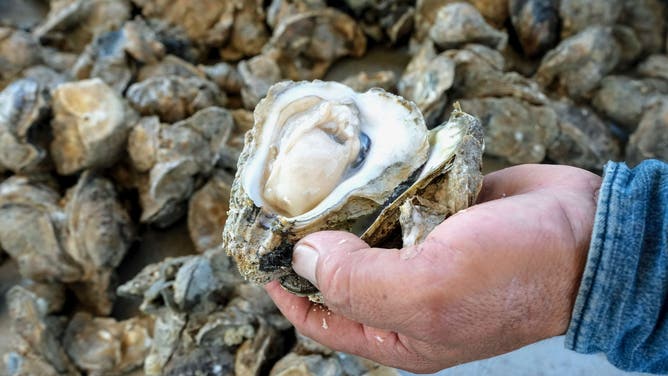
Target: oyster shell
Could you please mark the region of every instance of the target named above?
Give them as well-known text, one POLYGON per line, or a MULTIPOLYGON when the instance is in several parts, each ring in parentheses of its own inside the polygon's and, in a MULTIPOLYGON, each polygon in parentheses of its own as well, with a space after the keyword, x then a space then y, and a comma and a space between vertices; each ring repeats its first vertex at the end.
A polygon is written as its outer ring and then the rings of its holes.
POLYGON ((152 323, 150 319, 138 317, 119 322, 111 318, 94 318, 91 314, 78 312, 70 321, 64 334, 63 345, 70 357, 79 369, 83 370, 92 375, 115 374, 122 374, 137 368, 142 365, 152 343, 151 332, 152 323))
POLYGON ((634 164, 639 163, 645 159, 653 158, 668 161, 668 95, 656 100, 652 105, 648 107, 638 126, 637 130, 631 135, 626 152, 626 158, 629 162, 634 164))
POLYGON ((371 246, 388 247, 400 224, 404 234, 421 233, 421 237, 412 235, 403 238, 403 246, 409 246, 421 242, 431 230, 444 219, 453 214, 472 205, 475 201, 482 186, 482 169, 483 135, 480 120, 462 111, 457 103, 448 121, 429 132, 430 153, 426 162, 412 184, 382 210, 376 219, 363 234, 361 238, 371 246), (437 216, 441 221, 417 221, 415 216, 409 216, 412 221, 401 221, 400 213, 406 217, 404 205, 420 206, 428 209, 431 216, 437 216))
POLYGON ((666 34, 661 30, 666 30, 668 15, 668 5, 665 1, 657 0, 624 0, 624 5, 619 22, 632 28, 643 46, 645 52, 652 53, 659 53, 663 50, 666 39, 666 34))
POLYGON ((82 274, 78 281, 70 286, 83 306, 98 314, 106 315, 110 313, 115 296, 114 291, 114 270, 121 262, 134 240, 134 226, 127 212, 118 200, 115 188, 109 180, 90 172, 84 172, 80 178, 76 186, 69 190, 64 200, 65 205, 66 225, 65 230, 67 234, 65 244, 68 254, 82 268, 82 274))
POLYGON ((68 357, 61 347, 60 339, 62 334, 64 321, 58 317, 48 315, 46 302, 30 291, 20 286, 14 286, 7 294, 9 316, 12 321, 12 331, 26 344, 25 353, 17 356, 25 360, 38 359, 38 363, 44 363, 43 368, 53 368, 57 374, 77 374, 68 357))
POLYGON ((309 80, 322 78, 333 62, 342 57, 347 56, 360 57, 366 50, 366 38, 361 29, 351 17, 344 13, 333 8, 328 8, 293 15, 282 20, 276 28, 271 39, 265 47, 265 52, 274 58, 281 70, 284 77, 294 80, 309 80))
POLYGON ((32 181, 28 178, 15 176, 4 181, 0 186, 0 243, 3 249, 17 262, 20 274, 25 277, 38 281, 50 281, 73 282, 80 279, 82 272, 79 266, 66 251, 64 229, 66 225, 66 217, 63 211, 59 206, 60 195, 52 187, 37 181, 32 181))
POLYGON ((413 35, 414 42, 421 43, 427 38, 430 30, 433 26, 439 10, 443 7, 453 3, 464 2, 472 4, 492 25, 501 27, 505 23, 508 17, 508 0, 468 0, 464 1, 460 0, 418 0, 416 4, 415 19, 415 31, 413 35))
POLYGON ((133 84, 128 88, 126 96, 131 105, 143 116, 158 115, 162 121, 170 123, 182 120, 205 108, 225 104, 226 100, 225 94, 219 90, 217 86, 211 82, 202 78, 196 77, 164 76, 166 77, 152 77, 144 81, 133 84))
POLYGON ((486 154, 504 158, 512 164, 531 163, 539 163, 545 159, 548 147, 554 142, 559 132, 557 115, 552 109, 546 106, 537 106, 516 98, 510 97, 496 98, 491 97, 487 98, 461 100, 461 106, 480 119, 484 119, 486 154))
POLYGON ((435 19, 434 23, 429 32, 430 39, 440 48, 444 50, 447 49, 457 48, 469 43, 477 43, 501 50, 506 46, 507 40, 507 35, 503 32, 497 30, 485 22, 484 18, 473 5, 463 2, 446 5, 439 9, 435 19))
POLYGON ((127 105, 124 100, 100 79, 92 79, 59 85, 53 94, 54 118, 52 122, 54 138, 51 144, 51 151, 58 173, 62 175, 70 175, 89 168, 102 168, 111 166, 119 159, 126 143, 128 134, 135 115, 127 105))
POLYGON ((229 214, 223 236, 223 246, 229 254, 235 257, 242 275, 260 284, 290 274, 290 256, 294 242, 309 233, 324 229, 350 229, 353 221, 374 211, 388 199, 398 185, 410 177, 426 159, 428 150, 427 132, 422 116, 412 103, 379 89, 360 94, 339 83, 315 81, 311 82, 285 82, 274 85, 255 110, 255 127, 247 134, 232 192, 229 214))
POLYGON ((288 17, 296 14, 303 13, 314 10, 325 9, 327 6, 325 0, 272 0, 267 10, 267 22, 273 30, 275 29, 282 20, 288 17))
POLYGON ((5 88, 0 94, 0 170, 8 169, 14 172, 23 172, 34 170, 46 155, 46 151, 35 140, 40 123, 44 120, 49 111, 46 92, 37 81, 30 79, 22 79, 14 82, 5 88))
POLYGON ((428 126, 434 125, 440 117, 447 103, 447 97, 446 93, 453 85, 455 78, 455 62, 443 53, 438 55, 432 43, 426 41, 407 66, 398 84, 398 90, 400 95, 416 103, 423 115, 428 126))
POLYGON ((172 125, 161 124, 156 117, 142 118, 129 135, 128 150, 133 164, 137 171, 141 173, 138 183, 142 213, 141 221, 164 227, 173 223, 184 214, 189 197, 211 173, 214 167, 224 154, 224 149, 234 127, 234 121, 229 111, 215 106, 200 111, 189 118, 172 125))
POLYGON ((238 71, 243 82, 241 90, 241 94, 244 107, 251 110, 254 109, 258 102, 265 96, 272 85, 281 80, 281 72, 279 67, 275 61, 270 57, 265 55, 258 55, 248 60, 240 62, 238 66, 238 71))
POLYGON ((234 177, 223 171, 216 171, 208 183, 199 190, 195 192, 190 200, 188 214, 188 225, 190 236, 197 250, 202 253, 210 249, 216 248, 220 246, 222 242, 222 232, 219 230, 224 227, 229 207, 230 195, 233 178, 234 177))
POLYGON ((561 33, 562 38, 567 38, 593 25, 608 26, 614 25, 623 9, 624 0, 561 0, 559 3, 559 11, 562 22, 561 33))
POLYGON ((356 16, 361 21, 362 27, 367 35, 377 41, 383 41, 387 39, 393 44, 398 42, 403 39, 412 31, 415 11, 414 6, 416 1, 408 0, 346 0, 347 5, 352 9, 356 16))
POLYGON ((342 82, 345 85, 350 87, 357 92, 362 92, 367 91, 375 87, 380 88, 386 91, 394 92, 398 82, 398 78, 394 71, 388 70, 382 70, 372 73, 363 71, 345 78, 342 82))
POLYGON ((20 30, 14 30, 10 28, 0 27, 0 89, 2 89, 19 75, 22 70, 32 65, 36 64, 41 60, 39 43, 30 34, 20 30))
POLYGON ((594 95, 592 103, 594 107, 601 114, 613 120, 627 132, 632 133, 637 127, 642 117, 650 105, 659 97, 663 95, 668 95, 668 80, 663 80, 651 78, 633 78, 626 76, 611 75, 604 78, 599 89, 594 95))
POLYGON ((612 27, 592 26, 564 40, 554 49, 548 52, 543 58, 540 66, 536 74, 536 80, 545 88, 552 88, 561 93, 576 99, 586 99, 599 84, 603 77, 610 73, 620 61, 621 53, 619 45, 615 40, 612 27))
POLYGON ((559 37, 558 33, 560 21, 558 10, 558 3, 553 0, 510 0, 509 7, 513 26, 518 36, 523 51, 527 56, 532 57, 539 56, 546 52, 557 44, 559 37))
POLYGON ((51 8, 47 17, 42 24, 35 28, 33 34, 43 43, 55 46, 68 51, 80 52, 90 41, 95 35, 119 28, 125 20, 129 19, 131 14, 131 7, 128 0, 55 0, 50 3, 51 8))
POLYGON ((605 123, 589 108, 575 105, 563 100, 551 103, 550 107, 556 112, 559 126, 559 135, 549 147, 548 156, 551 160, 561 164, 566 164, 592 170, 601 170, 606 162, 610 160, 618 160, 620 155, 620 146, 605 123))

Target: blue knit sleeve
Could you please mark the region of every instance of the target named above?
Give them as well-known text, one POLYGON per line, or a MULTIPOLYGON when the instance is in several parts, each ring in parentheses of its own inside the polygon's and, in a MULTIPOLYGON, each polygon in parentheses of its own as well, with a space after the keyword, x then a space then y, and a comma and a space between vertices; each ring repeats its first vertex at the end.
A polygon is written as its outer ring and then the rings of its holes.
POLYGON ((668 164, 651 159, 630 170, 624 163, 607 163, 600 192, 588 258, 566 338, 566 347, 581 353, 603 352, 612 364, 624 370, 657 373, 668 373, 668 164))

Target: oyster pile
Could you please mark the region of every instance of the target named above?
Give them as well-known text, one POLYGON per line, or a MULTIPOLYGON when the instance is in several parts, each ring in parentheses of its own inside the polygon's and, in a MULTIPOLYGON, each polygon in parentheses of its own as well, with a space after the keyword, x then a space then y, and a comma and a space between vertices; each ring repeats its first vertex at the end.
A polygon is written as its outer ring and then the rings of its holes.
POLYGON ((663 0, 250 0, 0 0, 0 266, 17 276, 0 288, 8 304, 0 304, 0 320, 10 320, 13 333, 0 333, 0 375, 241 374, 314 374, 353 375, 393 373, 361 359, 328 350, 296 334, 256 283, 278 278, 289 291, 319 299, 314 287, 292 273, 289 262, 292 244, 306 234, 323 228, 352 230, 372 245, 394 247, 419 243, 436 223, 473 203, 479 186, 483 143, 487 166, 526 163, 562 163, 597 171, 611 158, 635 164, 646 158, 668 159, 668 6, 663 0))

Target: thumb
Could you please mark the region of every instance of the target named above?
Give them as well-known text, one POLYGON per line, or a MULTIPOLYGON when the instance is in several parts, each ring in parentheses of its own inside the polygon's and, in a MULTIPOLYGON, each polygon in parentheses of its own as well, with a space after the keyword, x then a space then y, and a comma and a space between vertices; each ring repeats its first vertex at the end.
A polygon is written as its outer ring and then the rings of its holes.
POLYGON ((346 232, 330 231, 323 231, 306 236, 296 244, 293 255, 293 268, 296 273, 309 280, 320 290, 329 309, 352 320, 381 329, 398 330, 400 324, 421 314, 419 310, 425 300, 434 298, 426 295, 435 290, 424 287, 433 286, 434 280, 440 274, 434 272, 435 268, 429 257, 403 257, 408 254, 417 255, 427 253, 430 242, 419 245, 414 249, 392 250, 377 248, 371 248, 363 241, 354 235, 346 232))

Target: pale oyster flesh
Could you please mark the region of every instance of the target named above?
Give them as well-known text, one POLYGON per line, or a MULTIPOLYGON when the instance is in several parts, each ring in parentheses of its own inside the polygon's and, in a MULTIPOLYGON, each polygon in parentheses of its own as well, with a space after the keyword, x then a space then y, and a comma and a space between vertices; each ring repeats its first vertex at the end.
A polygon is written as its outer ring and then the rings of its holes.
MULTIPOLYGON (((290 256, 293 244, 306 234, 324 229, 351 229, 354 221, 377 210, 393 193, 396 187, 409 178, 426 161, 429 144, 424 120, 414 104, 380 89, 374 89, 362 94, 338 83, 316 81, 299 83, 285 82, 274 85, 255 111, 255 126, 247 135, 232 191, 229 215, 223 236, 223 246, 236 260, 243 276, 261 284, 280 277, 296 278, 290 267, 290 256)), ((301 293, 315 293, 314 287, 301 280, 301 293)))

